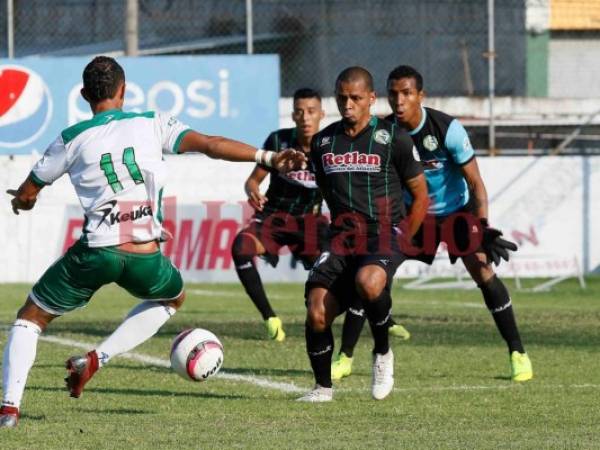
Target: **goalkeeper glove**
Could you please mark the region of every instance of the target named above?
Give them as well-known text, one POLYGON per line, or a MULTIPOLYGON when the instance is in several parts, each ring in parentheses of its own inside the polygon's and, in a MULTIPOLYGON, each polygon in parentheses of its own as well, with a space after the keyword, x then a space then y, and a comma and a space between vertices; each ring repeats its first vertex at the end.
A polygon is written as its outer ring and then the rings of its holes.
POLYGON ((482 247, 487 257, 489 263, 493 262, 497 266, 499 265, 502 259, 509 262, 509 251, 516 251, 518 248, 516 244, 501 237, 503 234, 500 230, 490 227, 486 217, 479 220, 482 227, 482 247))

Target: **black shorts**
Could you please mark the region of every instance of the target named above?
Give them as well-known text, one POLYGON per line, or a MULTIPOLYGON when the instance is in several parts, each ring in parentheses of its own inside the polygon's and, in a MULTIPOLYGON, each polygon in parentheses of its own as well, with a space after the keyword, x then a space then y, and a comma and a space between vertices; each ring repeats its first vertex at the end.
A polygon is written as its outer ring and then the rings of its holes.
POLYGON ((445 216, 427 216, 413 239, 413 249, 405 250, 407 258, 421 261, 431 266, 435 258, 440 242, 445 242, 448 250, 450 261, 453 265, 459 258, 474 253, 480 249, 481 235, 479 228, 479 221, 467 206, 455 213, 445 216))
POLYGON ((325 216, 319 215, 291 216, 283 213, 262 217, 253 217, 248 226, 239 233, 251 234, 265 247, 265 254, 260 256, 275 268, 279 259, 279 252, 282 247, 287 246, 295 259, 301 261, 305 269, 310 269, 318 256, 327 249, 328 222, 325 216))
MULTIPOLYGON (((305 287, 305 297, 308 298, 308 294, 311 289, 317 287, 323 287, 330 291, 337 299, 341 313, 354 303, 357 295, 355 285, 355 277, 360 268, 369 265, 376 265, 384 269, 387 276, 386 291, 390 293, 394 275, 397 269, 406 259, 405 255, 400 251, 397 240, 393 239, 389 249, 382 249, 381 243, 378 236, 367 238, 367 252, 342 253, 324 252, 315 263, 309 274, 305 287)), ((332 241, 336 239, 334 235, 332 241)))

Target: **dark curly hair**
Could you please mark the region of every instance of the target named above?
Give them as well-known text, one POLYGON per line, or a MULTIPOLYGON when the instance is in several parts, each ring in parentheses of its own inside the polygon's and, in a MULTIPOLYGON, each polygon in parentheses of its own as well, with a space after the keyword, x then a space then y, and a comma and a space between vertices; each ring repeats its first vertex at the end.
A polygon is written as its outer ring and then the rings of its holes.
POLYGON ((83 85, 87 100, 91 103, 97 103, 103 100, 113 98, 119 87, 125 80, 125 74, 123 69, 113 58, 104 56, 98 56, 93 59, 85 68, 83 72, 83 85))
POLYGON ((423 78, 421 74, 414 68, 410 66, 406 65, 400 65, 393 69, 388 76, 387 83, 388 87, 392 80, 398 80, 404 78, 412 78, 416 81, 414 82, 418 92, 423 90, 423 78))

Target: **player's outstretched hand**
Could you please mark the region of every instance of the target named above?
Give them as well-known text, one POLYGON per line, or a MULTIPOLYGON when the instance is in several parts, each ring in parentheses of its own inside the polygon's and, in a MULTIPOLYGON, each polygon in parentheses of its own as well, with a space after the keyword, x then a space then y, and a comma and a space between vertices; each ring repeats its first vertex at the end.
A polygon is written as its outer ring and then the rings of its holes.
POLYGON ((11 203, 14 214, 19 215, 19 210, 31 210, 35 204, 35 200, 31 201, 23 201, 19 196, 18 190, 10 189, 6 191, 6 193, 13 196, 11 203))
POLYGON ((487 256, 489 263, 493 262, 497 267, 503 259, 508 262, 510 256, 509 251, 516 252, 518 248, 516 244, 501 237, 503 234, 500 230, 490 227, 486 220, 481 220, 481 224, 483 228, 483 232, 482 247, 487 256))
POLYGON ((303 152, 291 149, 287 149, 277 153, 273 156, 272 167, 281 172, 288 172, 294 170, 301 170, 306 169, 307 165, 307 158, 303 152))

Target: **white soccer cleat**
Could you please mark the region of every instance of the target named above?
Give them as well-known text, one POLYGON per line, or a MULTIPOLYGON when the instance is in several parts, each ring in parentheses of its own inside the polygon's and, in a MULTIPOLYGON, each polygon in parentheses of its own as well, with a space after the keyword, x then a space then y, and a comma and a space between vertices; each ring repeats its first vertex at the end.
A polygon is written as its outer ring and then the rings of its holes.
POLYGON ((314 403, 329 402, 333 400, 333 388, 329 388, 320 386, 321 385, 316 384, 314 388, 309 392, 303 396, 297 399, 296 401, 314 403))
POLYGON ((374 399, 381 400, 387 397, 393 389, 394 381, 394 357, 391 349, 385 354, 373 354, 372 379, 372 395, 374 399))

